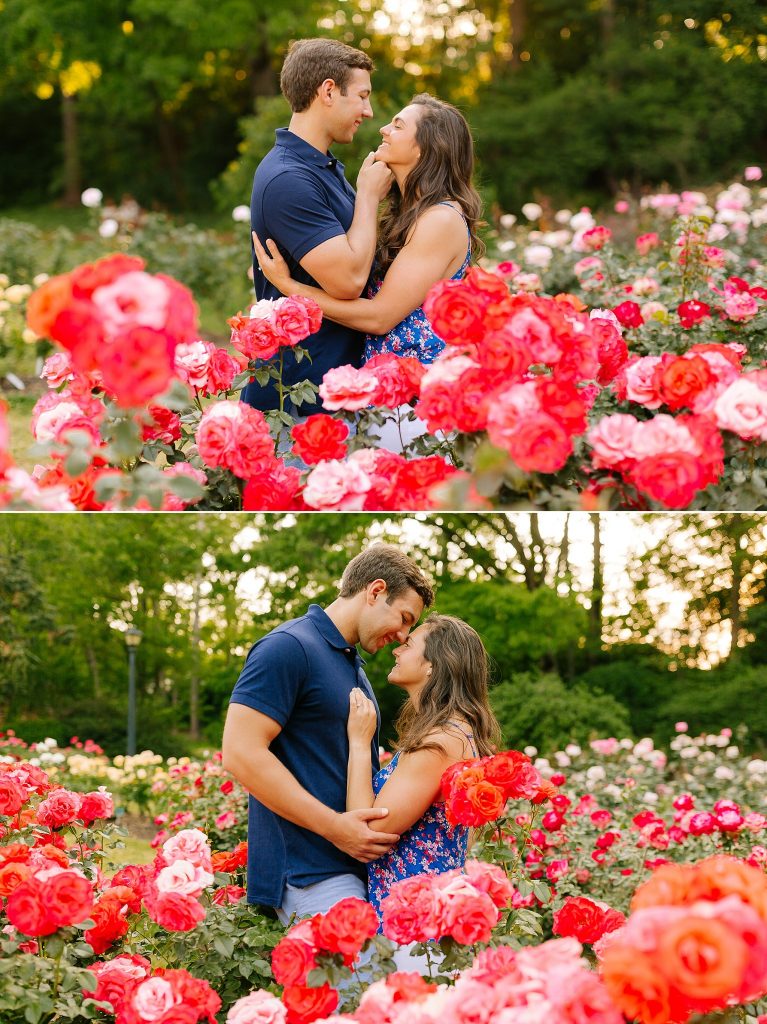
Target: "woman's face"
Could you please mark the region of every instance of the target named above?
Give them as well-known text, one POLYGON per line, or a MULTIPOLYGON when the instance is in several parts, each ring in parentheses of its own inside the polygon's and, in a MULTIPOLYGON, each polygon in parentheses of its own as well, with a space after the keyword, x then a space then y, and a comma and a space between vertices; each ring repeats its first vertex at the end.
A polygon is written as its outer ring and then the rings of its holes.
POLYGON ((426 683, 431 672, 431 664, 424 656, 425 641, 429 626, 421 625, 411 633, 403 644, 393 650, 395 664, 388 676, 388 680, 393 684, 408 689, 414 687, 419 687, 426 683))
POLYGON ((418 123, 422 114, 422 108, 412 103, 398 113, 391 122, 380 129, 382 141, 376 152, 377 159, 386 163, 391 169, 398 168, 407 172, 415 167, 421 155, 420 149, 416 141, 416 134, 418 123))

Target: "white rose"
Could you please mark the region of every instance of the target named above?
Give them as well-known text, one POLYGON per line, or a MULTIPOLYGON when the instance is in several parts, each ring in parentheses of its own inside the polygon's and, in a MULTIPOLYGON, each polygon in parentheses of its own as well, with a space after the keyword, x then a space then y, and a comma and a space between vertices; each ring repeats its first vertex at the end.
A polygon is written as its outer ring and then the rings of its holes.
POLYGON ((81 196, 81 201, 83 205, 89 208, 95 208, 101 205, 103 198, 103 193, 97 188, 92 187, 84 190, 81 196))
POLYGON ((538 220, 541 216, 543 211, 541 206, 534 202, 524 203, 522 207, 522 212, 526 218, 530 221, 538 220))

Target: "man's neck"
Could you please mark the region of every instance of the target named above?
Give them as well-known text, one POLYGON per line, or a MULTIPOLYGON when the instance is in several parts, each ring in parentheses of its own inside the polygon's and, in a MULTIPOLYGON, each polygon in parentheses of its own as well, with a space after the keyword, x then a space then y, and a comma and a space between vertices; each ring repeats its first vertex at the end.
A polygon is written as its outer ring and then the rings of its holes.
POLYGON ((323 610, 349 644, 354 645, 359 641, 359 631, 357 623, 358 615, 356 608, 351 606, 351 602, 342 598, 337 598, 323 610))
POLYGON ((316 118, 312 116, 311 112, 300 112, 292 115, 288 128, 291 132, 322 153, 327 153, 332 143, 332 137, 325 126, 317 122, 316 118))

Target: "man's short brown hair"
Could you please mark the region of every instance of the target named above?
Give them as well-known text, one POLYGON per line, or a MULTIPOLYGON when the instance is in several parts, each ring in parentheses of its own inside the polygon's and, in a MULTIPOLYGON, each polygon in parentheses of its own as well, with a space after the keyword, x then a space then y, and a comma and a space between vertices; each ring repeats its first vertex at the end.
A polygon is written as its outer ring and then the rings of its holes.
POLYGON ((281 90, 294 113, 303 112, 311 105, 322 82, 331 78, 345 96, 352 69, 359 69, 371 72, 375 69, 372 60, 363 52, 336 40, 324 38, 314 38, 295 41, 290 47, 282 68, 280 79, 281 90))
POLYGON ((376 543, 355 557, 347 566, 343 574, 339 596, 343 598, 353 597, 377 579, 385 580, 387 587, 387 602, 389 603, 410 589, 416 592, 422 600, 425 608, 431 607, 434 599, 433 588, 426 576, 412 560, 395 546, 382 543, 376 543))

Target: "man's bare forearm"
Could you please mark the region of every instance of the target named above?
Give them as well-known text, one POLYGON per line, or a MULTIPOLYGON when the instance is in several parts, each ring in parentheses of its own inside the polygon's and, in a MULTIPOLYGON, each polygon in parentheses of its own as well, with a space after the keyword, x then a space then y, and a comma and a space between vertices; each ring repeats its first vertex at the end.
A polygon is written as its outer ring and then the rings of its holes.
POLYGON ((247 757, 230 754, 225 761, 225 766, 249 792, 263 805, 284 819, 327 838, 337 823, 338 814, 304 789, 292 774, 269 749, 250 750, 247 757))

